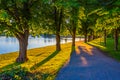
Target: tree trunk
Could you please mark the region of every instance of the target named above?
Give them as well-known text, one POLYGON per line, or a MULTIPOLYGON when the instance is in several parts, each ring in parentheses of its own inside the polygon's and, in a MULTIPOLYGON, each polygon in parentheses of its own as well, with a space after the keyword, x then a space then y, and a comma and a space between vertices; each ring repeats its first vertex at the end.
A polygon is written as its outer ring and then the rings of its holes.
POLYGON ((94 31, 93 31, 91 36, 91 40, 94 40, 95 38, 94 31))
POLYGON ((118 48, 118 29, 114 29, 114 48, 117 52, 118 48))
POLYGON ((106 46, 106 42, 107 36, 106 30, 104 30, 104 46, 106 46))
POLYGON ((91 40, 91 35, 89 35, 88 38, 88 42, 92 41, 91 40))
POLYGON ((61 50, 60 41, 60 36, 59 32, 56 32, 56 51, 60 51, 61 50))
POLYGON ((29 31, 27 30, 23 33, 25 34, 19 34, 19 36, 17 38, 19 42, 19 55, 17 59, 16 58, 16 62, 21 62, 19 63, 24 62, 28 60, 27 55, 27 51, 28 41, 29 31))
POLYGON ((67 36, 65 36, 65 43, 67 43, 67 36))
POLYGON ((96 39, 95 38, 95 35, 93 33, 92 40, 96 39))
POLYGON ((87 40, 87 32, 86 30, 84 37, 85 35, 85 39, 84 41, 86 44, 87 40))
POLYGON ((60 29, 62 22, 63 12, 62 8, 60 11, 56 9, 58 8, 55 7, 55 13, 54 11, 55 15, 55 19, 54 17, 55 22, 56 32, 56 51, 60 51, 61 50, 60 39, 60 29))
POLYGON ((74 27, 72 37, 72 46, 75 46, 75 42, 76 32, 76 27, 74 27))

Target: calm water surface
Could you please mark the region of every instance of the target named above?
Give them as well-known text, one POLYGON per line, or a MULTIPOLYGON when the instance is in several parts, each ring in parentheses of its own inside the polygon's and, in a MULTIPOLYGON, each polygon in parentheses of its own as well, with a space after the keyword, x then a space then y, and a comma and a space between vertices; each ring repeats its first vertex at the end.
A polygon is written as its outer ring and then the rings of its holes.
MULTIPOLYGON (((19 50, 19 44, 17 39, 13 37, 10 37, 0 36, 0 54, 9 53, 10 52, 14 52, 19 50)), ((35 37, 35 38, 33 37, 29 37, 28 44, 28 49, 36 48, 41 47, 52 45, 55 45, 56 43, 55 37, 45 37, 39 36, 41 37, 35 37)), ((61 44, 66 43, 65 39, 61 39, 61 44)), ((71 42, 71 39, 67 39, 67 42, 71 42)), ((77 42, 79 39, 76 39, 77 42)))

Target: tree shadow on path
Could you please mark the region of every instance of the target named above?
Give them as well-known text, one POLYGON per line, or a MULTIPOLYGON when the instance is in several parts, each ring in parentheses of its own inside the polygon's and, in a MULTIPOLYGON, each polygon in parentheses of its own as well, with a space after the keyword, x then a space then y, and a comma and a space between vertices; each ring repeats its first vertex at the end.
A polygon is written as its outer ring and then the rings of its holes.
POLYGON ((78 46, 78 49, 75 50, 74 47, 71 52, 71 56, 69 62, 66 64, 69 64, 65 66, 67 66, 72 64, 72 66, 74 62, 75 64, 77 63, 79 63, 75 66, 80 66, 78 64, 80 63, 84 64, 88 63, 88 60, 85 58, 88 57, 95 55, 92 53, 93 48, 89 49, 89 50, 84 47, 86 46, 78 46))
POLYGON ((116 61, 108 57, 107 57, 103 54, 98 49, 94 47, 88 47, 87 45, 83 46, 85 45, 79 45, 81 46, 77 46, 77 50, 75 50, 73 51, 69 60, 61 69, 58 73, 58 75, 57 75, 55 80, 119 80, 120 78, 119 73, 120 75, 120 68, 119 70, 120 64, 116 61))

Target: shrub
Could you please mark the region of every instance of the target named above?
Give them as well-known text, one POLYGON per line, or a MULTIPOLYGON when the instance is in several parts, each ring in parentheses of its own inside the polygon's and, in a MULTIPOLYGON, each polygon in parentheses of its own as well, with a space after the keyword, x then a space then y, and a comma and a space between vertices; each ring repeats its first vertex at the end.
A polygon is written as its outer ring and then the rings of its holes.
POLYGON ((27 77, 28 72, 29 73, 27 69, 23 67, 19 66, 15 67, 11 69, 2 71, 1 73, 0 71, 0 80, 28 80, 27 77))

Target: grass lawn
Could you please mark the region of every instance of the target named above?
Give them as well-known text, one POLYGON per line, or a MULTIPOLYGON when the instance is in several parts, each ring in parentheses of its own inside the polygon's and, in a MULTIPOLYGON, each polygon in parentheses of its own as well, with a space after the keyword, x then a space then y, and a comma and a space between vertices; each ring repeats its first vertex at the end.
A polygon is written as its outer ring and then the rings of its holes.
POLYGON ((50 46, 41 48, 37 48, 28 50, 28 56, 29 60, 27 62, 19 64, 17 63, 15 63, 15 59, 17 58, 18 54, 18 52, 16 52, 5 54, 0 54, 0 72, 2 72, 6 71, 8 75, 12 75, 13 77, 13 74, 16 79, 17 80, 21 80, 23 79, 19 77, 21 76, 19 75, 14 74, 20 71, 21 71, 21 75, 26 75, 22 73, 22 69, 28 69, 26 70, 30 73, 29 74, 27 78, 30 78, 27 80, 33 80, 33 77, 36 80, 54 80, 55 77, 57 73, 64 63, 70 58, 71 50, 71 43, 65 43, 67 44, 62 44, 62 50, 60 52, 56 51, 55 50, 55 46, 50 46), (19 70, 16 69, 18 68, 19 70), (26 68, 23 68, 24 67, 26 68))
MULTIPOLYGON (((114 40, 110 38, 107 38, 107 43, 105 47, 104 44, 102 37, 101 39, 99 38, 97 39, 96 39, 90 42, 87 43, 90 44, 98 48, 107 53, 107 55, 119 61, 120 61, 120 45, 118 46, 119 50, 117 51, 114 50, 114 40)), ((120 39, 119 42, 120 44, 120 39)))

